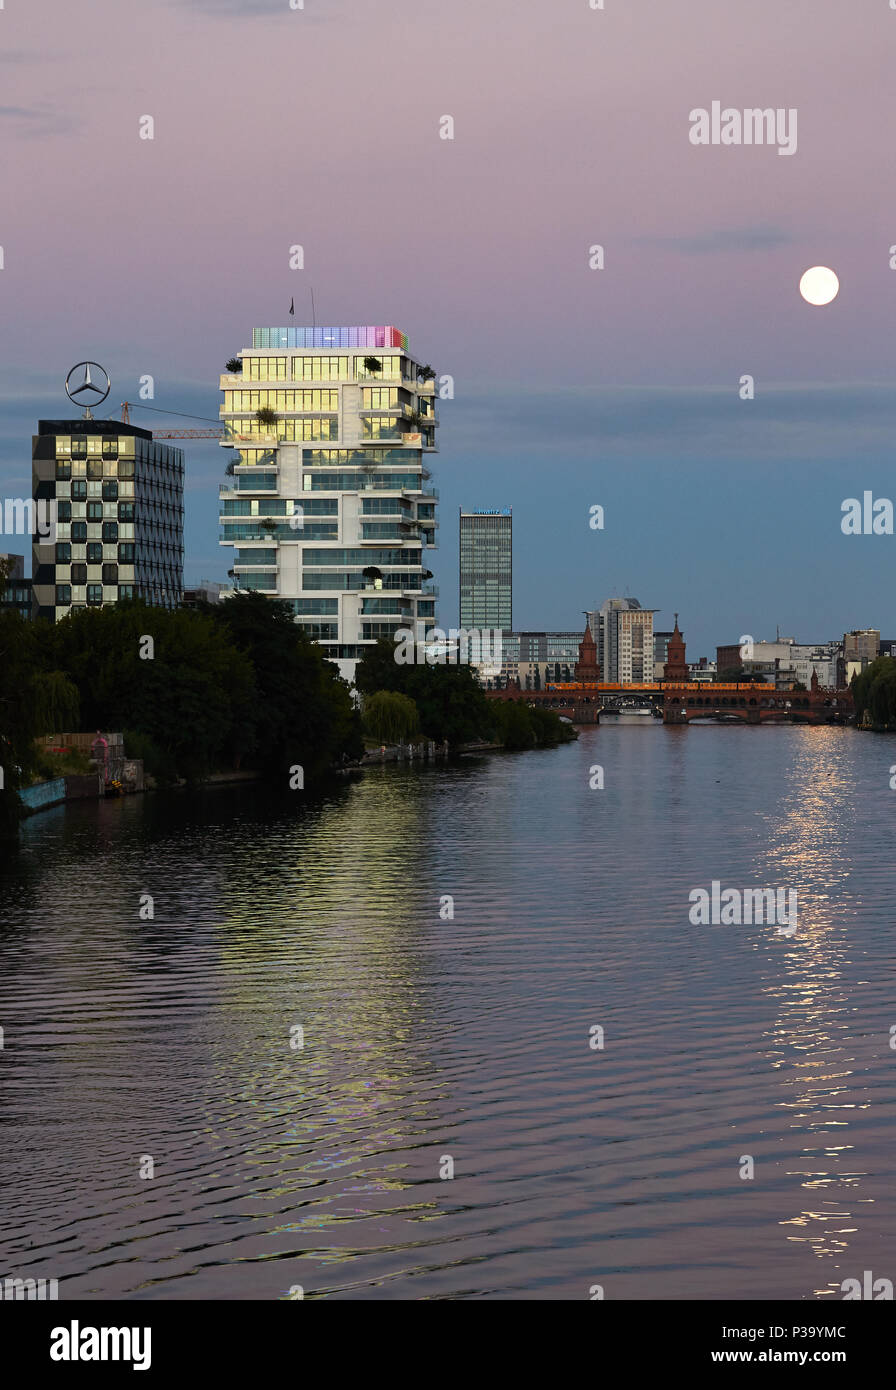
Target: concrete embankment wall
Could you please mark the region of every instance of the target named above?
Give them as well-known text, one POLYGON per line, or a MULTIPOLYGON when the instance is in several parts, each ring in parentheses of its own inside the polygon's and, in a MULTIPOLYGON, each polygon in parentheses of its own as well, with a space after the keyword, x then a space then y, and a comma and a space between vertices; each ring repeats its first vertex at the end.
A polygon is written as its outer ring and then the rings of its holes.
POLYGON ((33 812, 48 808, 65 801, 66 797, 66 787, 65 778, 59 778, 19 790, 19 796, 29 812, 33 812))

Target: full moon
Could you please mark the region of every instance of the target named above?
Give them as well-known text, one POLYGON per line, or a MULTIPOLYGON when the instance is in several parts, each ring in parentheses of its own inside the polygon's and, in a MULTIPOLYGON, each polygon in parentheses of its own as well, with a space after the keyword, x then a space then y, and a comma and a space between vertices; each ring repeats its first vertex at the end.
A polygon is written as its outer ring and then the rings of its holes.
POLYGON ((799 292, 807 303, 817 306, 828 305, 836 296, 839 290, 839 281, 837 275, 829 268, 822 266, 816 266, 807 270, 801 278, 799 285, 799 292))

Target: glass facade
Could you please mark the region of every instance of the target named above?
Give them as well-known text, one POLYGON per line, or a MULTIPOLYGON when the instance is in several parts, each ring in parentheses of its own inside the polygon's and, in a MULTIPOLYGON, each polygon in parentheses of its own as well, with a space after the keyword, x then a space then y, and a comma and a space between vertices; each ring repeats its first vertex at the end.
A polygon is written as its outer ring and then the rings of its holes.
POLYGON ((460 512, 459 550, 460 594, 459 611, 461 628, 509 631, 512 627, 512 515, 510 509, 491 512, 460 512))
POLYGON ((357 347, 372 348, 398 348, 407 352, 407 337, 393 326, 375 326, 324 327, 253 328, 252 349, 283 349, 298 348, 302 349, 351 348, 357 347))

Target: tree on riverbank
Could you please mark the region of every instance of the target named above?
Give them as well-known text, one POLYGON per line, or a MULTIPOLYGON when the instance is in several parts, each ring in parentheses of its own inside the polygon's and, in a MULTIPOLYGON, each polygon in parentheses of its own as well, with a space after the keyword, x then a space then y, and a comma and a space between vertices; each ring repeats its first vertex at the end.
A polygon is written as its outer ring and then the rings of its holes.
POLYGON ((79 699, 76 687, 63 671, 48 668, 35 626, 11 610, 0 613, 0 773, 0 838, 15 832, 22 810, 17 791, 29 784, 39 768, 40 756, 35 740, 43 734, 61 731, 79 718, 79 699))
POLYGON ((551 745, 574 738, 573 731, 552 712, 529 707, 523 702, 489 701, 478 684, 473 669, 467 664, 398 664, 395 659, 396 646, 387 638, 381 638, 358 662, 355 679, 356 687, 368 698, 382 691, 398 692, 414 702, 419 713, 421 732, 427 737, 453 746, 478 741, 497 741, 509 749, 551 745))
POLYGON ((293 621, 289 606, 253 592, 195 609, 166 610, 135 601, 73 611, 57 624, 24 622, 16 613, 0 613, 0 758, 7 792, 0 792, 0 820, 12 826, 20 809, 16 792, 37 768, 34 739, 46 733, 103 729, 124 731, 127 755, 144 759, 146 773, 164 783, 180 777, 192 782, 216 771, 250 767, 287 784, 292 766, 301 765, 307 780, 346 758, 359 759, 363 752, 360 718, 335 667, 293 621))
POLYGON ((249 741, 249 761, 271 775, 283 774, 296 762, 304 768, 306 775, 319 773, 342 758, 360 759, 364 749, 360 718, 353 705, 348 685, 339 676, 336 667, 326 659, 325 650, 311 641, 294 622, 289 604, 252 591, 238 594, 217 605, 204 605, 202 610, 249 660, 254 673, 255 690, 251 711, 246 717, 242 733, 249 741))
POLYGON ((883 656, 876 659, 862 672, 853 677, 851 686, 856 714, 860 721, 867 715, 872 725, 879 729, 896 729, 896 661, 891 657, 883 656))
POLYGON ((366 649, 356 668, 355 683, 362 695, 371 696, 380 691, 398 692, 413 701, 419 713, 420 728, 425 737, 454 745, 490 738, 492 727, 489 706, 468 665, 400 665, 395 661, 396 646, 387 638, 380 638, 374 646, 366 649))
POLYGON ((382 690, 364 698, 362 719, 364 732, 377 742, 389 744, 408 742, 419 733, 419 713, 413 700, 401 693, 382 690))

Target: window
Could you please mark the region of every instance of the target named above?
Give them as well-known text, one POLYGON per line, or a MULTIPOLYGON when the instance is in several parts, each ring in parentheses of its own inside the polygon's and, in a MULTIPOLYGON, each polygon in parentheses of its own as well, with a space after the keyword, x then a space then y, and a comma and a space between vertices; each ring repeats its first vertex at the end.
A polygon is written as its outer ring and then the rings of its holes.
POLYGON ((87 458, 87 441, 85 437, 77 438, 73 437, 71 445, 71 455, 73 459, 83 460, 87 458))
POLYGON ((349 356, 332 356, 298 357, 294 359, 294 380, 341 380, 346 381, 351 379, 349 356))
POLYGON ((88 458, 87 465, 87 478, 94 480, 101 480, 103 476, 103 463, 101 458, 88 458))
POLYGON ((118 597, 120 601, 134 598, 135 591, 135 587, 132 583, 118 586, 118 597))
POLYGON ((102 494, 103 500, 110 501, 115 501, 118 497, 118 484, 117 480, 113 480, 105 479, 102 485, 102 494))
POLYGON ((84 501, 87 497, 87 484, 85 480, 81 479, 72 480, 71 487, 71 495, 73 500, 84 501))
POLYGON ((131 458, 129 459, 120 459, 118 473, 120 479, 133 479, 135 475, 135 460, 131 458))
POLYGON ((102 565, 102 581, 103 585, 117 585, 118 581, 118 564, 110 563, 102 565))
POLYGON ((125 502, 123 501, 118 503, 118 518, 119 522, 133 522, 135 513, 135 504, 132 502, 125 502))
POLYGON ((326 622, 312 622, 297 620, 297 624, 308 638, 312 640, 338 640, 338 624, 326 622))
POLYGON ((103 557, 103 548, 101 543, 94 542, 87 545, 87 552, 86 556, 88 564, 98 564, 102 563, 103 557))
POLYGON ((83 563, 76 563, 71 566, 70 578, 73 585, 82 585, 86 584, 87 578, 87 566, 83 563))
POLYGON ((243 379, 254 381, 287 380, 287 357, 284 355, 279 357, 247 357, 243 362, 243 379))
POLYGON ((71 462, 67 459, 60 459, 56 461, 55 476, 57 481, 67 481, 71 479, 71 462))
POLYGON ((55 602, 57 606, 65 606, 71 604, 71 586, 66 584, 55 585, 55 602))
POLYGON ((361 410, 368 410, 387 409, 397 407, 399 403, 399 394, 397 388, 362 388, 361 395, 362 399, 361 410))
POLYGON ((277 578, 276 574, 261 571, 257 572, 251 571, 240 571, 239 578, 240 587, 249 590, 268 591, 275 592, 277 588, 277 578))
POLYGON ((71 519, 72 511, 71 502, 67 501, 59 501, 57 504, 57 520, 60 522, 69 522, 71 519))
POLYGON ((102 585, 96 584, 91 584, 87 586, 86 599, 88 605, 93 605, 98 606, 102 604, 102 585))
POLYGON ((338 615, 339 600, 335 598, 319 598, 315 599, 295 599, 291 601, 293 610, 296 615, 312 614, 323 615, 338 615))
POLYGON ((104 438, 102 442, 102 454, 104 458, 117 459, 118 455, 118 440, 116 436, 115 438, 104 438))
POLYGON ((55 560, 57 564, 62 563, 70 563, 71 559, 71 545, 66 542, 57 542, 55 546, 55 560))
POLYGON ((102 530, 102 539, 104 543, 110 543, 118 541, 118 523, 115 521, 108 521, 103 523, 102 530))
MULTIPOLYGON (((86 509, 86 514, 87 520, 95 522, 102 521, 103 513, 103 507, 101 502, 97 501, 88 501, 86 509)), ((86 532, 83 538, 86 539, 86 532)))
POLYGON ((83 543, 87 540, 87 527, 86 522, 78 521, 74 521, 71 527, 71 541, 83 543))
POLYGON ((134 564, 135 547, 133 543, 119 543, 118 548, 118 562, 121 564, 134 564))

